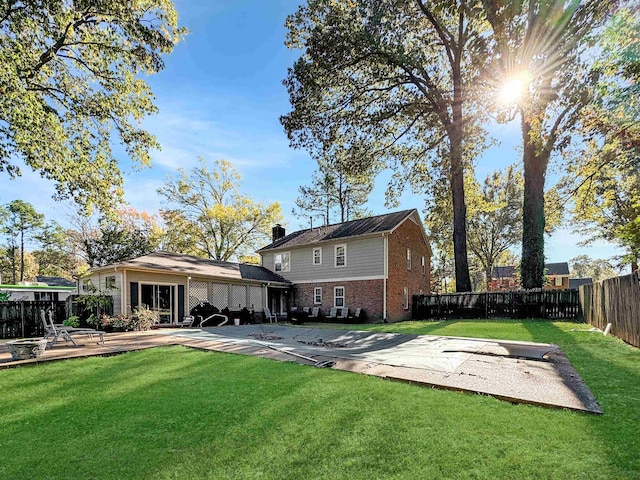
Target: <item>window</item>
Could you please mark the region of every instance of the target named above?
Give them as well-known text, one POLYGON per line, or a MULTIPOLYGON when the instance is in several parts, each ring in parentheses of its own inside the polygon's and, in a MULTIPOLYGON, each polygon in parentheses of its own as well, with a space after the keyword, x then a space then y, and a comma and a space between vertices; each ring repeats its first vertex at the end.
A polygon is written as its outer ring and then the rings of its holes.
POLYGON ((322 249, 321 247, 317 247, 313 249, 313 265, 321 265, 322 263, 322 249))
POLYGON ((411 270, 411 249, 407 248, 407 270, 411 270))
POLYGON ((558 276, 554 278, 555 286, 562 286, 563 284, 563 278, 560 276, 558 276))
POLYGON ((279 272, 285 272, 290 271, 290 252, 282 252, 284 253, 274 254, 274 271, 279 272))
POLYGON ((314 303, 315 305, 322 304, 322 288, 320 287, 315 287, 314 290, 314 303))
POLYGON ((345 291, 344 287, 334 287, 334 306, 337 307, 343 307, 345 306, 344 301, 345 291))
POLYGON ((347 249, 346 245, 336 245, 335 248, 335 267, 345 267, 347 264, 347 249))
POLYGON ((115 276, 106 276, 105 279, 105 287, 107 290, 116 288, 116 280, 115 276))
POLYGON ((403 292, 403 308, 406 310, 408 310, 409 306, 409 291, 408 287, 404 287, 403 292))
POLYGON ((425 257, 423 256, 421 257, 421 261, 422 273, 425 274, 426 274, 426 268, 425 257))

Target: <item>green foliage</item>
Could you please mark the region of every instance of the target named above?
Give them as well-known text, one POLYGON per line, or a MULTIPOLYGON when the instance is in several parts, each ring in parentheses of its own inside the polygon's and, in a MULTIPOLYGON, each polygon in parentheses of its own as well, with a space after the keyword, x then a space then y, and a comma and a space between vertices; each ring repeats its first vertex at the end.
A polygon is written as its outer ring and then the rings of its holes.
POLYGON ((303 53, 290 70, 285 81, 293 111, 280 119, 293 146, 307 149, 314 158, 326 158, 342 151, 350 172, 372 175, 389 166, 396 170, 388 189, 388 204, 393 205, 406 185, 411 185, 415 191, 433 196, 440 180, 448 184, 452 199, 454 252, 458 288, 463 291, 471 289, 467 261, 464 180, 464 171, 486 144, 486 136, 478 124, 485 110, 479 108, 488 49, 485 23, 480 6, 473 2, 404 2, 372 0, 342 3, 329 0, 310 0, 287 19, 288 36, 287 43, 291 48, 303 49, 303 53))
POLYGON ((362 207, 367 201, 373 187, 373 178, 365 174, 351 174, 345 167, 345 161, 335 158, 328 158, 318 162, 319 168, 313 175, 311 185, 298 187, 300 196, 296 199, 297 212, 294 208, 293 213, 299 217, 323 215, 325 224, 334 223, 334 214, 337 216, 335 222, 343 222, 365 217, 371 213, 362 207))
POLYGON ((637 270, 640 257, 640 106, 638 87, 640 83, 640 13, 630 8, 619 11, 602 37, 601 46, 603 53, 596 66, 599 77, 594 102, 582 112, 581 134, 586 138, 583 147, 570 158, 567 174, 563 181, 564 193, 573 197, 573 221, 579 233, 587 236, 589 243, 601 239, 618 244, 626 251, 622 261, 631 265, 632 270, 637 270))
POLYGON ((25 250, 25 243, 37 235, 44 225, 44 215, 37 212, 32 205, 21 200, 14 200, 5 207, 7 213, 5 223, 1 226, 0 231, 4 235, 7 240, 7 247, 5 252, 10 255, 10 259, 13 281, 14 284, 27 278, 34 277, 37 273, 37 267, 35 272, 27 271, 28 264, 27 253, 25 250))
POLYGON ((214 161, 213 168, 209 169, 205 160, 201 158, 200 165, 189 172, 179 169, 179 175, 168 179, 158 193, 166 199, 170 207, 161 213, 166 226, 165 249, 175 252, 195 255, 224 261, 253 253, 259 248, 269 243, 272 226, 281 221, 281 209, 279 203, 265 204, 257 203, 241 193, 239 189, 241 177, 229 161, 222 160, 214 161))
POLYGON ((594 282, 618 275, 612 264, 608 260, 600 259, 593 259, 586 255, 580 255, 569 260, 569 264, 572 277, 583 278, 592 278, 594 282))
MULTIPOLYGON (((547 169, 553 154, 562 153, 569 146, 582 110, 591 102, 597 76, 593 70, 593 56, 584 54, 585 50, 593 47, 599 31, 617 5, 616 0, 603 0, 595 2, 550 2, 545 0, 521 2, 487 0, 482 2, 488 20, 491 24, 497 53, 495 71, 506 81, 518 78, 523 82, 523 88, 515 110, 520 117, 523 141, 524 184, 522 262, 521 269, 523 288, 539 288, 543 286, 544 267, 545 198, 544 191, 547 169)), ((513 118, 513 106, 508 106, 509 113, 502 112, 506 118, 513 118)))
POLYGON ((163 68, 162 54, 169 54, 186 31, 177 27, 177 15, 171 0, 47 2, 28 0, 4 0, 2 4, 0 28, 0 169, 15 177, 20 175, 19 159, 41 176, 56 182, 56 198, 71 198, 89 209, 93 206, 108 212, 122 197, 122 177, 110 145, 115 135, 137 165, 149 165, 149 149, 159 148, 155 138, 138 126, 145 116, 156 112, 150 88, 140 76, 156 73, 163 68))
POLYGON ((79 318, 78 316, 71 316, 63 321, 63 325, 68 326, 74 327, 75 328, 79 327, 80 323, 79 318))

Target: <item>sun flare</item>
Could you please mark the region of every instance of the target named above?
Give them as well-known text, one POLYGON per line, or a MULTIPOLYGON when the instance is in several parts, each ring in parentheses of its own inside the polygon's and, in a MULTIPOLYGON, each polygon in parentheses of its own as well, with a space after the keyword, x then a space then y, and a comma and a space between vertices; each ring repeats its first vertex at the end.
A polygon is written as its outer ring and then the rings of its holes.
POLYGON ((506 80, 501 89, 500 94, 500 98, 504 104, 513 104, 519 102, 528 87, 531 80, 531 73, 525 71, 506 80))

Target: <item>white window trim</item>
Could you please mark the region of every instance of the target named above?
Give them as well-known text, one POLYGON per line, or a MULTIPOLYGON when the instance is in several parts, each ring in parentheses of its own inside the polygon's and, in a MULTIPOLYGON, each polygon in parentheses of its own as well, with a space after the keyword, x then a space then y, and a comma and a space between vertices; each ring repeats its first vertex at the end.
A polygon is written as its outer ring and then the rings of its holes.
POLYGON ((406 258, 407 260, 407 270, 410 271, 411 271, 412 267, 412 256, 411 249, 409 248, 407 248, 406 258))
POLYGON ((404 287, 403 292, 403 308, 404 310, 408 310, 409 308, 409 291, 408 287, 404 287))
POLYGON ((314 287, 314 293, 313 291, 314 301, 314 305, 321 305, 322 303, 322 287, 314 287), (318 295, 320 297, 320 301, 318 303, 317 299, 318 295), (319 295, 318 293, 319 291, 319 295))
POLYGON ((274 254, 273 261, 274 268, 274 272, 287 272, 291 271, 291 256, 289 251, 285 252, 281 252, 274 254), (287 269, 284 269, 283 263, 281 260, 281 270, 277 270, 276 267, 276 259, 277 255, 282 255, 280 256, 288 255, 289 257, 289 265, 287 269))
POLYGON ((346 291, 344 287, 342 286, 335 286, 334 289, 334 301, 333 303, 335 308, 344 308, 346 303, 345 301, 346 291), (343 305, 339 306, 336 301, 337 298, 342 298, 342 301, 343 305), (342 296, 337 296, 337 289, 342 289, 342 296))
POLYGON ((322 247, 314 247, 312 253, 312 265, 322 265, 322 247), (315 261, 316 257, 315 254, 317 250, 319 253, 319 261, 317 264, 315 261))
POLYGON ((343 268, 347 266, 347 244, 340 244, 334 246, 334 268, 343 268), (337 249, 341 247, 345 248, 344 249, 344 264, 342 265, 338 265, 337 262, 338 255, 337 254, 337 249))
POLYGON ((425 258, 423 255, 421 258, 422 273, 425 274, 426 274, 426 265, 425 258))

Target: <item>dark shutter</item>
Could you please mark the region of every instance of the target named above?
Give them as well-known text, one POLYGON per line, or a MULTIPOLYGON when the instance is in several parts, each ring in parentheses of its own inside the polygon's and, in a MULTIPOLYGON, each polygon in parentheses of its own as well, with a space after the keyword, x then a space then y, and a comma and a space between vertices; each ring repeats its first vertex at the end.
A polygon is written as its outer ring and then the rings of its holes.
POLYGON ((183 317, 185 314, 185 289, 184 285, 178 285, 178 321, 182 321, 183 317))
POLYGON ((130 282, 130 299, 131 305, 130 305, 132 310, 139 305, 138 292, 138 282, 130 282))

